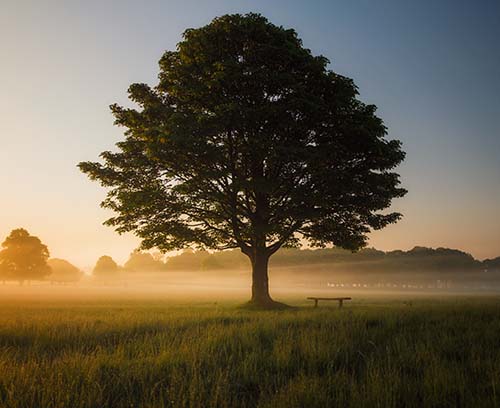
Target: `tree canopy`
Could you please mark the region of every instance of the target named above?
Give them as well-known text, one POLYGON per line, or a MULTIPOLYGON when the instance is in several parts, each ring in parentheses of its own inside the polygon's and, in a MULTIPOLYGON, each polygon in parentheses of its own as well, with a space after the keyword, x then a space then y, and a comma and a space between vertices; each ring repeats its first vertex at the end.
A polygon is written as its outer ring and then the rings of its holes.
POLYGON ((52 271, 48 278, 53 282, 76 282, 80 280, 83 274, 81 270, 72 264, 68 261, 63 259, 53 258, 48 260, 48 264, 52 271))
POLYGON ((93 270, 93 276, 98 279, 103 280, 112 280, 117 278, 119 273, 119 267, 115 261, 109 256, 104 255, 100 257, 97 261, 95 266, 93 270))
POLYGON ((2 244, 2 249, 0 252, 0 271, 1 279, 6 280, 16 280, 21 283, 27 280, 41 280, 51 273, 50 267, 47 263, 49 256, 49 251, 46 245, 44 245, 38 237, 30 235, 28 231, 22 228, 19 228, 12 231, 2 244))
POLYGON ((131 253, 129 258, 124 265, 125 268, 130 271, 141 272, 145 272, 160 271, 165 270, 165 264, 160 258, 154 257, 151 253, 145 252, 135 251, 131 253))
POLYGON ((365 245, 368 231, 381 228, 400 219, 400 213, 385 211, 393 198, 405 195, 394 169, 405 157, 399 141, 385 139, 387 128, 375 113, 377 107, 360 102, 354 81, 328 69, 328 60, 322 56, 315 56, 303 46, 295 31, 274 25, 258 14, 220 16, 204 27, 186 30, 175 51, 166 51, 160 61, 159 83, 153 87, 143 84, 132 84, 129 89, 129 97, 139 108, 125 108, 116 104, 111 106, 117 125, 125 128, 125 139, 117 143, 118 152, 105 151, 101 155, 103 162, 84 162, 79 165, 81 170, 110 189, 103 205, 115 211, 117 215, 105 222, 121 233, 132 231, 142 239, 142 249, 157 248, 163 251, 189 247, 212 249, 238 248, 251 259, 253 277, 252 300, 259 305, 272 304, 268 291, 267 265, 269 257, 282 247, 297 246, 301 241, 320 247, 330 244, 354 250, 365 245))

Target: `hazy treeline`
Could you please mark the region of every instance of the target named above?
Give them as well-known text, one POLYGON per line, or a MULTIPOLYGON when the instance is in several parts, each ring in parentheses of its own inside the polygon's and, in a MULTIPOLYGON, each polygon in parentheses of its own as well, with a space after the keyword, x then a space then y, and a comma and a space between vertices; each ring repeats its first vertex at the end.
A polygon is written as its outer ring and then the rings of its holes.
MULTIPOLYGON (((50 253, 48 247, 42 242, 40 238, 31 235, 26 229, 19 228, 11 231, 2 243, 0 251, 0 280, 4 283, 8 281, 18 281, 21 285, 25 282, 38 281, 49 281, 52 283, 69 283, 79 281, 84 275, 83 271, 65 259, 54 258, 50 259, 50 253)), ((120 268, 112 258, 108 256, 103 256, 99 258, 93 271, 93 277, 100 280, 111 280, 118 277, 120 268)))
MULTIPOLYGON (((370 248, 365 249, 355 252, 336 248, 322 249, 284 249, 276 253, 271 259, 271 266, 276 267, 323 264, 356 264, 354 269, 367 271, 381 267, 387 270, 408 271, 441 271, 450 270, 458 272, 475 271, 500 271, 500 257, 494 259, 482 261, 477 260, 469 254, 459 250, 444 248, 435 249, 423 247, 416 247, 408 251, 399 250, 386 252, 370 248)), ((248 260, 238 249, 212 253, 205 251, 197 251, 187 250, 180 254, 169 258, 164 263, 159 259, 153 259, 153 255, 134 253, 124 266, 129 269, 143 270, 152 268, 166 270, 184 270, 237 269, 248 268, 248 260)))
MULTIPOLYGON (((399 250, 386 252, 370 248, 354 252, 337 248, 319 249, 283 249, 272 256, 270 265, 276 277, 285 282, 297 285, 312 283, 324 286, 328 284, 337 287, 375 287, 396 285, 423 288, 437 287, 448 288, 458 285, 473 287, 500 287, 500 257, 483 261, 476 260, 472 255, 455 249, 416 247, 408 251, 399 250)), ((240 271, 235 277, 249 270, 248 258, 238 250, 229 250, 217 252, 186 250, 175 256, 166 257, 160 253, 134 251, 121 267, 111 257, 104 255, 98 259, 90 277, 84 274, 78 267, 63 259, 49 259, 49 250, 38 237, 31 236, 25 229, 15 229, 5 240, 0 251, 0 281, 19 281, 43 280, 55 283, 77 282, 84 277, 103 282, 122 280, 147 273, 161 273, 167 277, 169 272, 199 272, 205 278, 219 276, 224 271, 230 273, 240 271)))
MULTIPOLYGON (((458 286, 472 288, 500 287, 500 257, 483 261, 478 260, 468 253, 456 249, 416 247, 408 251, 399 250, 386 252, 369 248, 354 252, 337 248, 321 249, 284 249, 276 253, 271 259, 270 266, 274 270, 273 275, 283 281, 300 285, 314 284, 325 285, 331 282, 333 286, 362 287, 381 287, 392 286, 414 288, 452 288, 458 286)), ((150 254, 133 253, 124 268, 132 273, 144 271, 198 271, 206 276, 219 274, 223 271, 249 271, 247 258, 238 250, 232 250, 210 253, 206 251, 197 251, 187 250, 180 254, 163 260, 150 254)))

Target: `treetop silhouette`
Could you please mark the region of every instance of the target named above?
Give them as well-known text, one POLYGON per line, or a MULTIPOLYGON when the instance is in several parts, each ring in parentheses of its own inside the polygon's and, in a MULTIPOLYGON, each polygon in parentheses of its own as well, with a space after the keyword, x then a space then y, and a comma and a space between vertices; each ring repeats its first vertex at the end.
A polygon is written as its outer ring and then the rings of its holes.
POLYGON ((124 263, 124 268, 130 271, 140 272, 149 271, 160 271, 165 270, 165 263, 158 257, 153 256, 151 253, 146 252, 134 251, 130 255, 128 260, 124 263))
POLYGON ((52 282, 63 283, 76 282, 80 280, 83 274, 83 272, 77 267, 72 264, 68 261, 63 259, 53 258, 48 260, 48 263, 51 268, 52 272, 48 278, 52 282))
POLYGON ((98 279, 103 280, 112 280, 117 278, 119 273, 119 267, 115 261, 109 256, 104 255, 100 257, 97 261, 95 266, 93 270, 93 276, 98 279))

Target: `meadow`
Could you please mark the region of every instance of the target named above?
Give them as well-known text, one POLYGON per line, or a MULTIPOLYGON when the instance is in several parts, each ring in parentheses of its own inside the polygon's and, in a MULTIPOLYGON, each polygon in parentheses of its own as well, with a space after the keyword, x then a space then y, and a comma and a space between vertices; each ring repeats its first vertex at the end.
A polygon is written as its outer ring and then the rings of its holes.
POLYGON ((31 407, 75 408, 100 407, 319 407, 491 407, 500 406, 500 297, 471 297, 356 297, 341 310, 327 304, 314 310, 300 295, 283 299, 296 307, 286 311, 260 312, 244 310, 238 307, 244 298, 229 298, 217 303, 209 299, 195 300, 185 297, 169 298, 159 295, 126 295, 50 296, 35 296, 36 287, 27 295, 9 296, 4 288, 0 302, 0 406, 12 408, 31 407))

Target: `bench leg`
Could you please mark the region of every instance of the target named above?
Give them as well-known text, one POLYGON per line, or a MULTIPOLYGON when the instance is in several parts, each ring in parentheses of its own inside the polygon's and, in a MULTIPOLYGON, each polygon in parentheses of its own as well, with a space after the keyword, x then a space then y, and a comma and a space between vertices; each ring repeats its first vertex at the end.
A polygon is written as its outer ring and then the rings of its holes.
POLYGON ((340 310, 343 306, 343 299, 340 299, 339 302, 339 308, 340 310))
POLYGON ((317 308, 318 306, 318 299, 313 300, 315 301, 314 308, 317 308))

